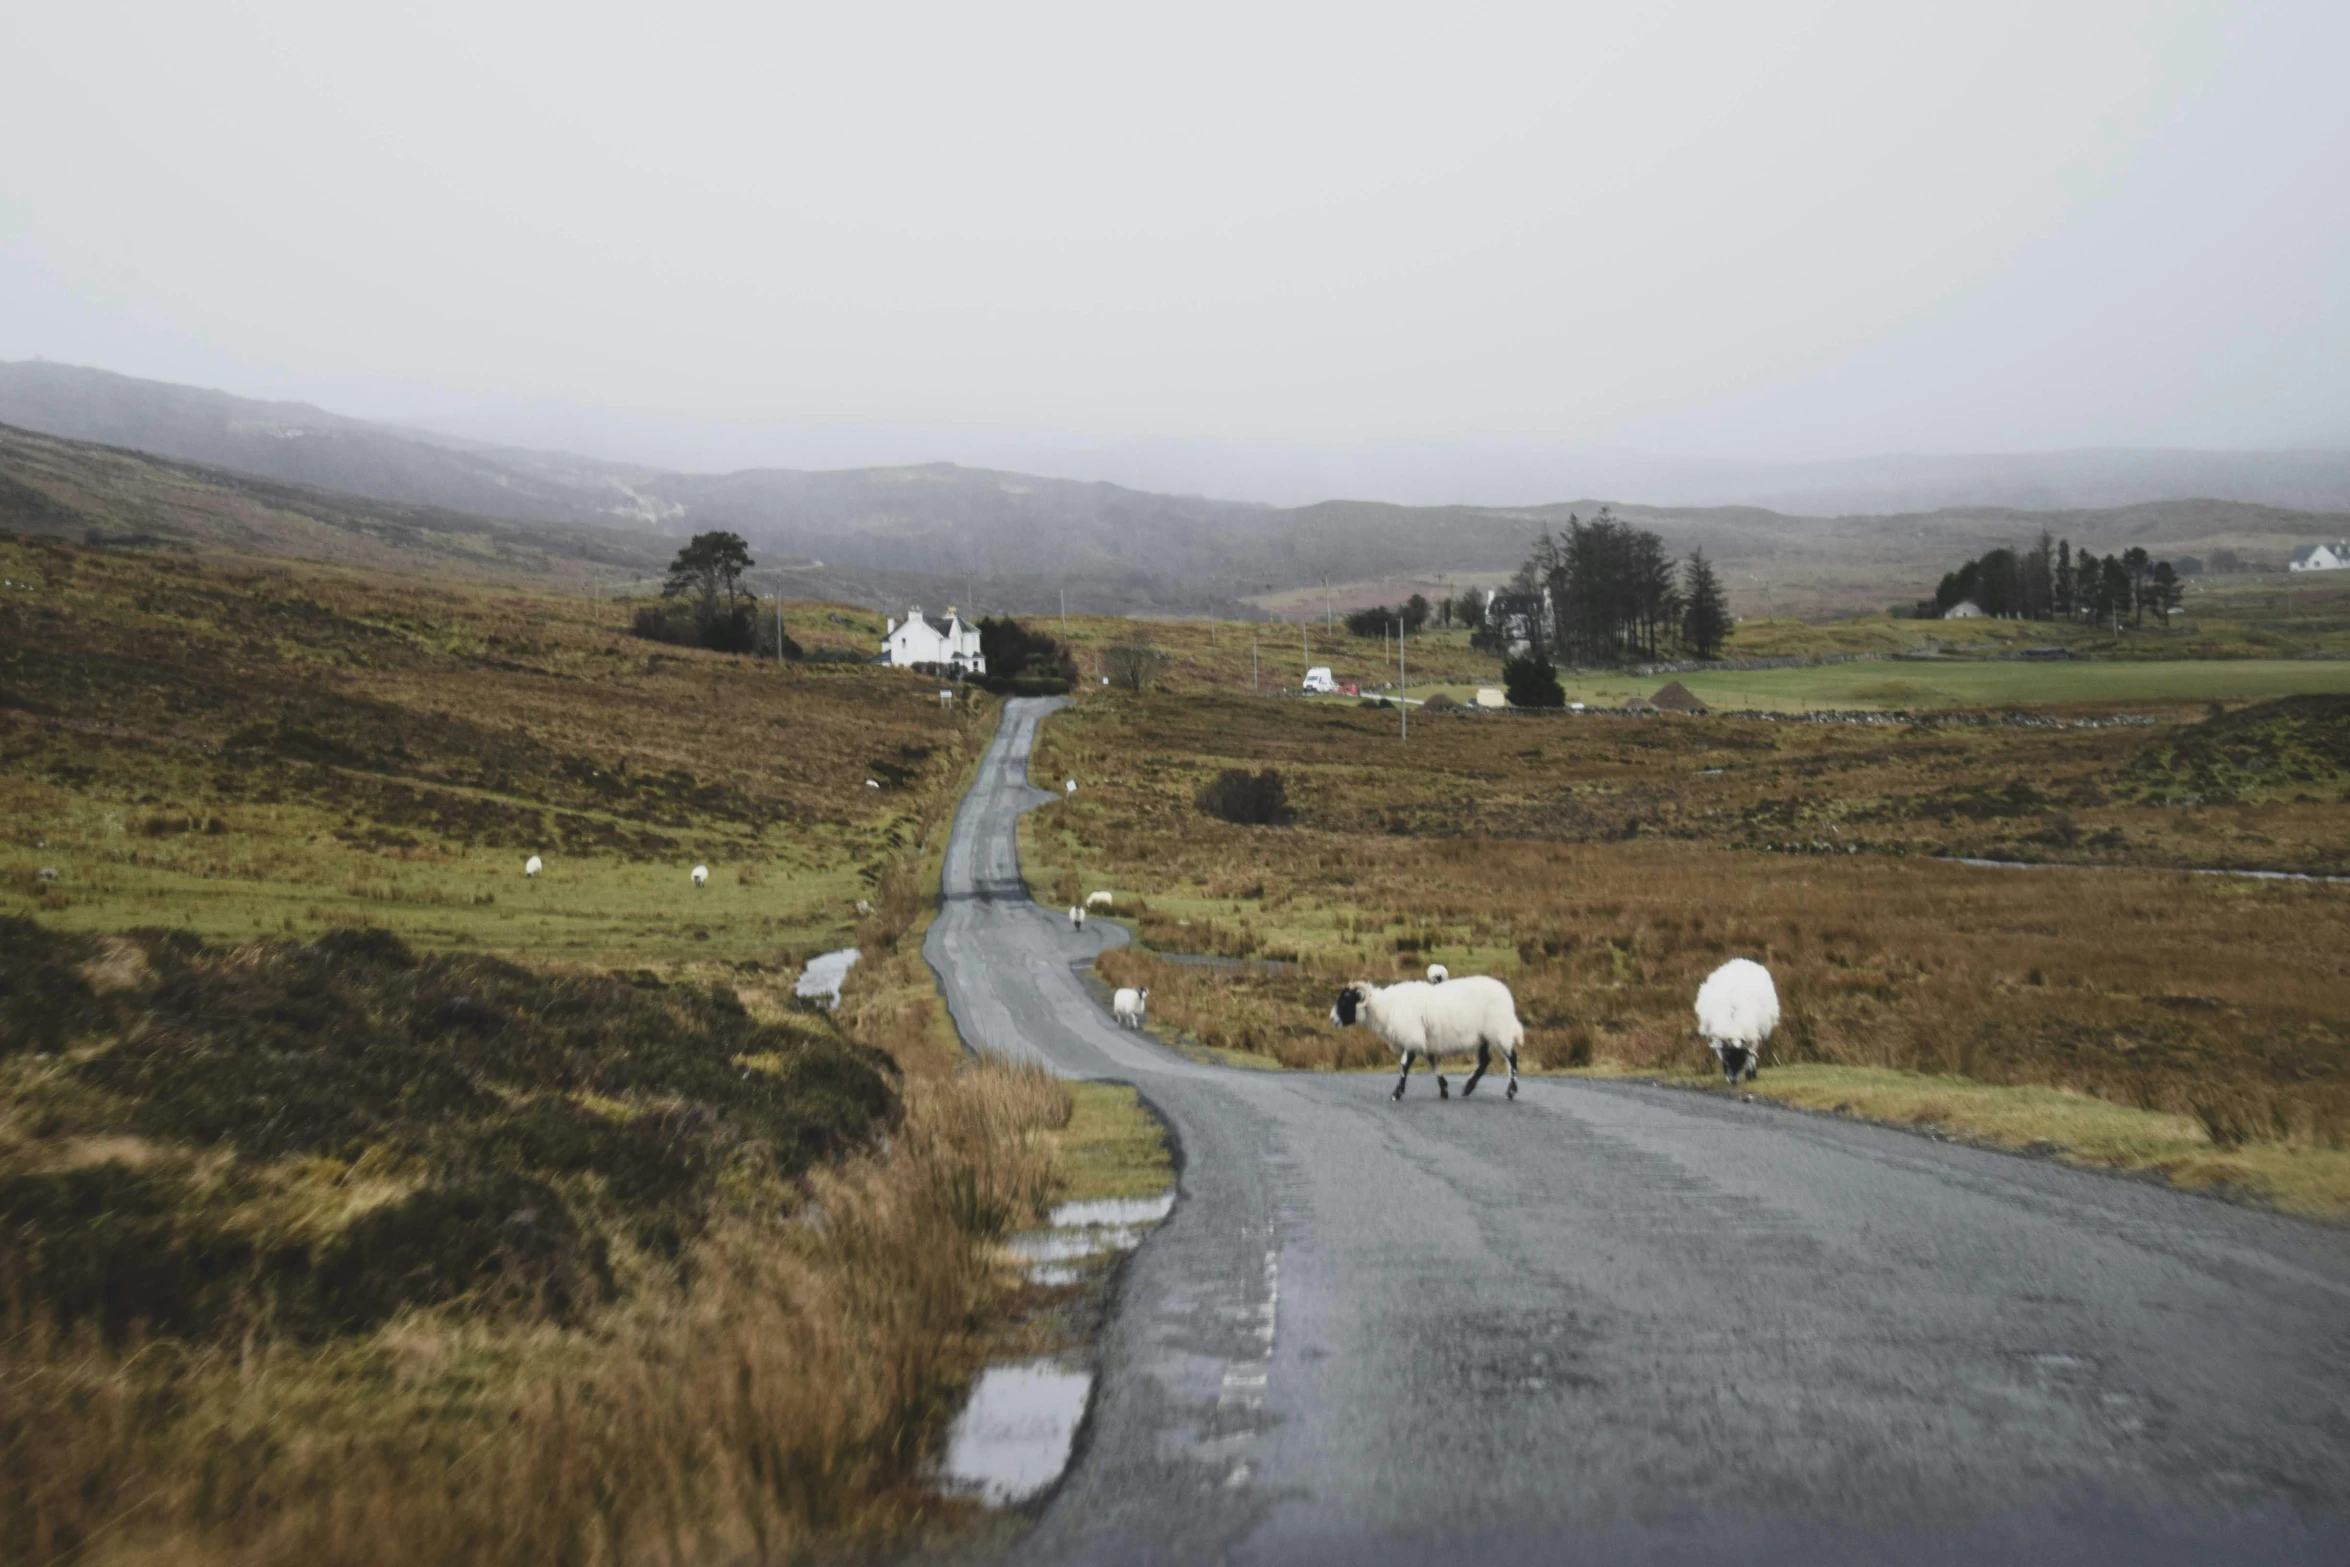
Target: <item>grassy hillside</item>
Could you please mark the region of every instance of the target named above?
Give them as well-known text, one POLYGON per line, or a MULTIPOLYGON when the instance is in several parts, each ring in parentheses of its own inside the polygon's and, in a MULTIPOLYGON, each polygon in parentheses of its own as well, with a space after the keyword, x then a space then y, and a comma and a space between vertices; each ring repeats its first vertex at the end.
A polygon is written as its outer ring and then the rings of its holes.
POLYGON ((1517 991, 1537 1062, 1694 1072, 1706 1058, 1690 1033, 1689 1000, 1707 970, 1735 952, 1767 960, 1788 1003, 1778 1060, 1959 1074, 1978 1083, 2047 1086, 2189 1118, 2201 1140, 2178 1178, 2237 1183, 2331 1211, 2350 1207, 2350 1167, 2327 1162, 2350 1134, 2350 901, 2342 887, 2185 875, 2164 867, 2235 866, 2350 873, 2349 698, 2301 698, 2153 728, 2030 728, 2002 724, 1870 727, 1668 718, 1426 718, 1402 744, 1391 716, 1343 706, 1172 696, 1093 699, 1044 726, 1036 771, 1082 781, 1074 803, 1030 818, 1023 865, 1048 902, 1114 887, 1148 950, 1293 959, 1298 970, 1235 974, 1113 954, 1102 965, 1120 983, 1149 983, 1159 1025, 1204 1044, 1306 1068, 1373 1064, 1385 1056, 1377 1040, 1325 1024, 1331 990, 1347 978, 1413 975, 1428 961, 1504 975, 1517 991), (1193 803, 1205 780, 1232 766, 1280 770, 1297 821, 1283 828, 1231 826, 1193 803), (2082 867, 2017 873, 1949 863, 1960 854, 2082 867), (2236 1148, 2310 1151, 2289 1178, 2236 1148))
MULTIPOLYGON (((919 1475, 1009 1289, 995 1243, 1064 1185, 1056 1142, 1072 1101, 1042 1077, 960 1065, 917 947, 945 822, 995 714, 984 698, 941 709, 933 681, 848 660, 782 666, 635 641, 616 607, 457 553, 423 552, 423 572, 0 536, 0 1557, 10 1561, 510 1563, 718 1559, 900 1547, 950 1516, 919 1475), (854 941, 865 953, 836 1017, 793 1008, 788 983, 801 957, 854 941)), ((865 656, 879 628, 841 606, 792 605, 792 631, 813 652, 865 656)), ((145 500, 193 538, 221 485, 145 500)))
MULTIPOLYGON (((941 710, 934 682, 857 663, 773 665, 639 642, 623 633, 624 608, 445 580, 96 550, 22 539, 0 542, 0 629, 0 718, 8 743, 0 790, 13 826, 0 835, 0 908, 87 930, 160 922, 220 940, 371 924, 422 942, 611 964, 687 952, 730 961, 769 960, 841 942, 917 819, 954 780, 989 718, 968 704, 941 710), (714 869, 709 887, 691 888, 685 873, 698 862, 714 869), (535 882, 520 875, 531 853, 548 863, 535 882)), ((809 608, 799 618, 811 644, 862 644, 864 627, 809 608)))
POLYGON ((638 575, 657 569, 675 547, 649 534, 549 523, 523 524, 433 507, 388 503, 261 479, 132 451, 58 439, 0 426, 0 530, 148 552, 212 551, 264 557, 288 557, 520 582, 576 583, 583 592, 596 579, 638 575))

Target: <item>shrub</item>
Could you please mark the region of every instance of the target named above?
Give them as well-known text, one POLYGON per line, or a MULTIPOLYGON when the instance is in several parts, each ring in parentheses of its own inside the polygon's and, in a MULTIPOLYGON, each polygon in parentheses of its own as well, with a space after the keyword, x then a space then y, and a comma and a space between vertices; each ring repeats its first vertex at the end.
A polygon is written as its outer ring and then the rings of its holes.
POLYGON ((1505 695, 1512 706, 1526 708, 1562 708, 1565 704, 1565 694, 1554 670, 1546 658, 1531 653, 1505 661, 1502 673, 1505 695))
POLYGON ((887 1058, 823 1029, 757 1022, 729 990, 680 984, 648 989, 599 975, 542 975, 490 958, 417 954, 388 931, 340 930, 309 946, 281 942, 225 951, 167 932, 101 940, 14 921, 0 935, 0 1017, 56 1018, 31 1039, 75 1048, 21 1107, 42 1138, 137 1137, 146 1145, 137 1165, 0 1165, 0 1295, 118 1337, 135 1318, 186 1339, 218 1338, 265 1320, 306 1336, 364 1329, 403 1307, 464 1299, 566 1319, 610 1291, 612 1247, 674 1258, 720 1214, 742 1205, 788 1205, 790 1181, 873 1140, 898 1119, 898 1102, 887 1058), (304 1160, 400 1172, 392 1198, 349 1220, 285 1224, 288 1171, 304 1160))
POLYGON ((1241 825, 1287 826, 1294 817, 1287 804, 1285 783, 1277 769, 1267 768, 1253 775, 1241 768, 1226 769, 1201 789, 1196 802, 1201 811, 1225 821, 1241 825))

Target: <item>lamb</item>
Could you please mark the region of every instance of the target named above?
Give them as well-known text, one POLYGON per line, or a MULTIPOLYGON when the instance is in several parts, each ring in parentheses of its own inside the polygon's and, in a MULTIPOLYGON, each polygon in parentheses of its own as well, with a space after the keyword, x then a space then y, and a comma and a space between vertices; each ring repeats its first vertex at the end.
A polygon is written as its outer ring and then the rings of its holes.
POLYGON ((1122 987, 1115 992, 1112 1009, 1115 1020, 1123 1027, 1139 1028, 1144 1018, 1148 994, 1148 988, 1122 987))
POLYGON ((1741 1073, 1750 1081, 1757 1075, 1761 1047, 1770 1038, 1780 1019, 1780 1008, 1773 981, 1766 967, 1740 957, 1723 964, 1706 979, 1697 993, 1694 1009, 1700 1035, 1706 1039, 1723 1070, 1726 1085, 1736 1083, 1741 1073))
POLYGON ((1089 909, 1096 908, 1109 908, 1113 906, 1114 896, 1112 892, 1107 890, 1097 890, 1087 895, 1084 906, 1089 909))
POLYGON ((1361 982, 1341 991, 1329 1017, 1341 1028, 1361 1020, 1402 1055, 1402 1070, 1390 1099, 1401 1100, 1415 1057, 1426 1054, 1443 1099, 1451 1097, 1440 1063, 1445 1056, 1476 1052, 1476 1069, 1463 1088, 1465 1099, 1487 1072, 1494 1050, 1500 1050, 1509 1067, 1508 1099, 1517 1098, 1519 1061, 1524 1035, 1508 986, 1489 976, 1471 976, 1438 984, 1411 980, 1383 987, 1361 982))
POLYGON ((1432 985, 1443 983, 1449 976, 1449 969, 1441 963, 1431 963, 1426 970, 1426 982, 1432 985))
POLYGON ((533 854, 526 861, 523 869, 526 878, 535 878, 543 868, 543 861, 539 855, 533 854))
POLYGON ((706 864, 697 864, 691 871, 692 884, 698 888, 705 886, 709 878, 709 870, 706 864))

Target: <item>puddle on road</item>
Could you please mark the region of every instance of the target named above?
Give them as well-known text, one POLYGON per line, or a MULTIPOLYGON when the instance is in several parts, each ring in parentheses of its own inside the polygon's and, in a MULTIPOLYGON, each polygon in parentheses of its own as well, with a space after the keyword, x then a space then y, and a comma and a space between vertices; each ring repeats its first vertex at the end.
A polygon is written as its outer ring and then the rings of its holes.
POLYGON ((1056 1480, 1071 1458, 1076 1430, 1084 1415, 1093 1380, 1090 1372, 1069 1370, 1050 1358, 996 1366, 984 1371, 950 1432, 941 1475, 947 1489, 975 1495, 992 1506, 1016 1505, 1037 1495, 1056 1480))
POLYGON ((795 985, 795 997, 818 1001, 828 1009, 837 1007, 842 987, 848 972, 860 958, 860 950, 852 947, 825 953, 809 960, 795 985))

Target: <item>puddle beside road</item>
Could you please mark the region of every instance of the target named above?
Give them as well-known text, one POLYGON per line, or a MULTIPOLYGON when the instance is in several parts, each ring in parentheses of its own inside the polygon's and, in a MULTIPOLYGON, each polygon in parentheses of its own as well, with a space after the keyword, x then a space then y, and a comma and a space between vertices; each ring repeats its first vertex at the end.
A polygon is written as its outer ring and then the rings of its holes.
POLYGON ((1016 1505, 1037 1495, 1053 1483, 1070 1460, 1077 1428, 1083 1419, 1093 1380, 1091 1372, 1071 1370, 1048 1358, 991 1367, 982 1374, 950 1433, 941 1475, 947 1489, 977 1496, 991 1506, 1016 1505))
POLYGON ((795 997, 818 1001, 828 1009, 837 1007, 842 987, 848 972, 859 960, 860 950, 852 947, 827 952, 809 960, 795 985, 795 997))
POLYGON ((1175 1199, 1172 1189, 1155 1197, 1102 1199, 1065 1203, 1052 1210, 1047 1221, 1055 1229, 1105 1225, 1127 1226, 1153 1224, 1162 1221, 1171 1214, 1175 1199))
MULTIPOLYGON (((983 1372, 950 1431, 939 1477, 939 1488, 953 1494, 974 1495, 991 1506, 1016 1506, 1049 1488, 1069 1462, 1092 1387, 1093 1374, 1049 1357, 993 1365, 983 1372)), ((1173 1211, 1175 1191, 1152 1197, 1068 1202, 1050 1211, 1048 1227, 1011 1236, 1005 1245, 1030 1284, 1061 1290, 1102 1280, 1114 1259, 1132 1250, 1173 1211)))

